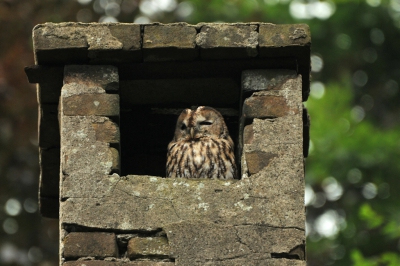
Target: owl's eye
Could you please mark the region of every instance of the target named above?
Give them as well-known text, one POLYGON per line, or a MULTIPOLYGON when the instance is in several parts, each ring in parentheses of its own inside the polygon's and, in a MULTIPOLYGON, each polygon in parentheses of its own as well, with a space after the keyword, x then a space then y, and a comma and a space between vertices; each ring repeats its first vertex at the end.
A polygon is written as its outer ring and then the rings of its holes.
POLYGON ((198 124, 202 125, 212 125, 212 122, 210 121, 203 121, 198 124))
POLYGON ((184 123, 183 125, 182 123, 181 130, 185 130, 187 127, 184 123))

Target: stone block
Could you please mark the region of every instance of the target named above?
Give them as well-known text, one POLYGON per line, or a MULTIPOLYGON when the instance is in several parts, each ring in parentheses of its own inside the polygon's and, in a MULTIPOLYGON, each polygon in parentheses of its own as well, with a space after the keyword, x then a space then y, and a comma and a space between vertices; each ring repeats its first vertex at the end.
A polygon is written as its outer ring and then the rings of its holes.
MULTIPOLYGON (((258 70, 246 70, 242 72, 242 92, 250 92, 266 90, 278 90, 283 89, 283 84, 285 84, 288 79, 294 79, 298 76, 295 70, 278 69, 260 69, 258 70)), ((294 88, 288 88, 294 90, 301 90, 301 87, 296 87, 294 88)))
POLYGON ((62 98, 63 111, 63 115, 68 116, 88 116, 92 115, 101 116, 119 116, 119 95, 115 94, 108 94, 96 93, 94 94, 88 94, 74 95, 67 97, 62 98))
POLYGON ((35 54, 35 60, 37 64, 43 64, 77 62, 89 62, 94 59, 105 57, 100 54, 110 51, 116 51, 114 59, 115 62, 121 62, 128 61, 121 56, 125 55, 130 60, 139 60, 140 56, 141 39, 140 32, 140 25, 119 23, 110 25, 105 23, 74 23, 68 22, 66 23, 48 23, 37 25, 33 30, 33 38, 35 54))
POLYGON ((134 237, 129 240, 127 250, 127 254, 129 258, 133 259, 143 257, 151 257, 166 258, 170 255, 170 250, 167 238, 165 237, 149 237, 145 238, 139 237, 134 237))
POLYGON ((112 159, 112 163, 111 170, 114 171, 119 171, 120 169, 120 164, 119 151, 116 149, 112 147, 110 149, 112 159))
POLYGON ((244 138, 245 144, 264 145, 285 144, 296 144, 301 145, 303 138, 303 128, 302 119, 300 115, 279 117, 272 119, 260 119, 254 118, 252 126, 252 133, 253 133, 251 141, 247 138, 244 138))
POLYGON ((257 25, 251 24, 241 24, 199 24, 200 30, 196 37, 196 43, 199 48, 200 46, 200 54, 202 59, 221 59, 244 58, 256 57, 258 53, 257 51, 258 39, 257 25))
POLYGON ((254 135, 253 124, 249 124, 249 125, 244 126, 243 133, 243 144, 252 144, 252 143, 254 139, 254 135))
POLYGON ((92 260, 83 260, 79 261, 69 261, 62 264, 64 266, 173 266, 176 264, 172 262, 150 261, 129 261, 131 262, 125 261, 112 261, 92 260))
POLYGON ((246 98, 243 104, 243 114, 244 118, 248 119, 259 118, 270 118, 281 117, 289 115, 296 115, 301 112, 301 92, 293 92, 285 91, 287 92, 277 91, 263 92, 257 92, 253 93, 251 97, 246 98), (299 98, 295 96, 300 96, 299 98))
MULTIPOLYGON (((64 223, 104 229, 140 231, 156 230, 164 227, 168 224, 188 220, 201 220, 213 223, 231 225, 256 224, 265 224, 276 227, 289 227, 304 228, 304 169, 301 145, 288 144, 272 146, 254 147, 269 154, 275 152, 279 155, 271 161, 269 165, 250 177, 239 180, 226 181, 220 180, 201 180, 162 178, 145 176, 135 176, 119 177, 115 174, 111 177, 98 178, 92 182, 98 189, 94 191, 79 190, 71 192, 68 198, 60 204, 64 223)), ((252 147, 245 146, 245 152, 252 152, 252 147)))
POLYGON ((107 63, 111 62, 116 63, 125 63, 138 62, 142 61, 142 54, 141 45, 142 41, 141 36, 141 29, 139 24, 126 23, 109 23, 108 27, 112 36, 119 40, 122 44, 122 49, 118 50, 100 49, 102 50, 91 50, 87 53, 91 63, 107 63))
POLYGON ((39 128, 38 136, 39 140, 39 147, 44 148, 49 148, 60 147, 60 135, 59 131, 58 110, 58 104, 41 104, 39 107, 39 120, 38 124, 39 128))
POLYGON ((103 123, 110 120, 106 117, 90 116, 63 116, 61 125, 62 129, 62 137, 61 141, 62 145, 61 152, 61 167, 64 174, 71 178, 75 175, 108 175, 116 166, 116 152, 110 148, 109 143, 98 141, 96 141, 96 132, 92 125, 96 123, 103 123))
MULTIPOLYGON (((118 91, 119 85, 119 78, 118 71, 117 67, 113 66, 97 65, 67 65, 64 69, 64 85, 74 83, 84 85, 89 88, 98 87, 103 89, 106 91, 118 91)), ((84 91, 81 92, 84 93, 84 91)))
POLYGON ((260 172, 263 168, 267 167, 274 158, 278 157, 278 154, 273 152, 269 153, 261 151, 250 151, 252 152, 245 153, 245 156, 248 170, 250 175, 260 172))
POLYGON ((76 259, 82 257, 93 257, 97 258, 116 257, 118 256, 118 249, 115 234, 113 233, 87 232, 71 232, 64 238, 63 242, 64 248, 63 253, 63 257, 67 259, 76 259))
MULTIPOLYGON (((304 244, 305 238, 304 231, 292 228, 290 229, 272 228, 265 225, 247 225, 237 226, 221 225, 199 221, 185 221, 183 222, 170 224, 165 227, 171 248, 175 255, 176 263, 180 265, 192 265, 191 263, 196 262, 196 265, 209 265, 205 262, 214 262, 214 264, 223 261, 230 262, 236 259, 241 259, 246 261, 259 260, 268 261, 272 262, 271 257, 272 253, 288 253, 294 248, 300 245, 304 244)), ((260 264, 264 266, 270 264, 260 264)), ((237 265, 235 264, 225 264, 228 265, 237 265)))
POLYGON ((104 121, 97 123, 93 123, 92 125, 94 129, 95 133, 95 137, 96 141, 98 141, 110 143, 119 143, 120 141, 120 135, 119 126, 113 122, 109 120, 104 120, 104 121))
POLYGON ((276 47, 297 46, 310 46, 311 42, 311 35, 310 30, 308 25, 304 24, 284 24, 278 25, 267 23, 263 23, 259 25, 259 40, 260 54, 266 48, 276 47))
POLYGON ((187 24, 188 23, 174 23, 165 25, 161 24, 149 25, 144 25, 143 46, 143 56, 145 62, 158 61, 166 61, 193 60, 197 57, 197 53, 195 40, 197 32, 195 27, 187 24))

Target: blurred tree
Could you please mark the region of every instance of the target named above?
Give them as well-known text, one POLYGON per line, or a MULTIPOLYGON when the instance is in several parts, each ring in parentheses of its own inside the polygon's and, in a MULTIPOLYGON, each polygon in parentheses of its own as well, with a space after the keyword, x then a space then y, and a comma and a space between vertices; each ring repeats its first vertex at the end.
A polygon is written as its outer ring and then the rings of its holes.
POLYGON ((276 23, 308 23, 312 33, 312 71, 311 96, 306 104, 312 118, 310 155, 307 161, 306 189, 308 250, 308 265, 400 265, 399 251, 400 247, 400 199, 395 187, 399 186, 400 120, 399 90, 400 64, 400 2, 396 0, 319 1, 313 0, 83 0, 72 1, 59 0, 0 0, 0 29, 2 33, 0 47, 0 204, 0 243, 0 263, 6 265, 57 265, 57 221, 41 219, 37 212, 36 200, 38 171, 36 133, 37 123, 35 89, 27 83, 23 70, 24 66, 33 64, 31 30, 37 23, 70 21, 91 22, 127 22, 146 23, 156 21, 165 23, 183 21, 195 24, 199 22, 243 22, 258 21, 276 23))

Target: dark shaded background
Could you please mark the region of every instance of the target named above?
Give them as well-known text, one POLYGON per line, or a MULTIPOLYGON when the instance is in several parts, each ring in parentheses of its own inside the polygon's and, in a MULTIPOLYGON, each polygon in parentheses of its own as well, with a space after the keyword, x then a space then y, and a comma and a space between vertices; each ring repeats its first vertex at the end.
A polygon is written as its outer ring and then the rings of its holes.
POLYGON ((400 0, 336 1, 294 0, 96 0, 0 0, 0 237, 0 265, 58 265, 58 221, 39 217, 37 207, 38 173, 37 121, 37 107, 35 86, 28 83, 23 70, 25 66, 34 65, 31 36, 32 28, 38 23, 71 21, 90 22, 129 22, 144 23, 158 21, 165 23, 183 21, 195 24, 199 22, 245 22, 256 21, 278 23, 306 23, 310 25, 312 36, 312 72, 311 95, 307 105, 312 119, 310 155, 307 161, 306 185, 308 265, 356 265, 360 266, 381 265, 400 265, 400 195, 398 191, 400 183, 400 127, 399 81, 400 72, 400 0))

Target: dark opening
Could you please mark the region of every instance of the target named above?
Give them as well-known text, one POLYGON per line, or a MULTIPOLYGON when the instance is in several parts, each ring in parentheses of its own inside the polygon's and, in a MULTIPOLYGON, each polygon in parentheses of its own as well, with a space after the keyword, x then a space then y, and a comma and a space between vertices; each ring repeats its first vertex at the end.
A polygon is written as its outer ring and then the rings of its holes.
MULTIPOLYGON (((144 63, 131 65, 119 66, 120 80, 120 100, 121 104, 120 119, 121 147, 121 175, 149 175, 165 177, 167 146, 173 137, 176 121, 181 111, 186 108, 193 108, 199 106, 209 106, 218 110, 223 115, 231 136, 235 144, 235 152, 238 148, 240 104, 241 76, 242 70, 255 69, 278 68, 296 69, 296 62, 293 58, 258 59, 238 60, 206 61, 176 62, 144 63)), ((236 153, 236 162, 240 169, 240 158, 236 153)))

